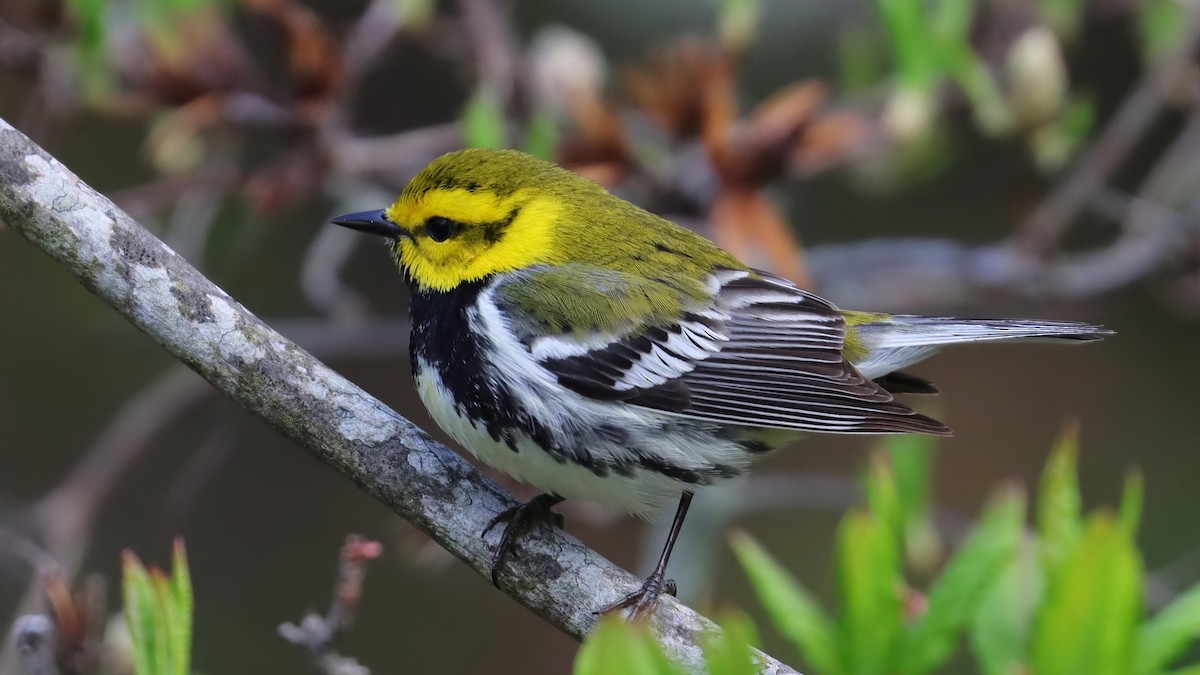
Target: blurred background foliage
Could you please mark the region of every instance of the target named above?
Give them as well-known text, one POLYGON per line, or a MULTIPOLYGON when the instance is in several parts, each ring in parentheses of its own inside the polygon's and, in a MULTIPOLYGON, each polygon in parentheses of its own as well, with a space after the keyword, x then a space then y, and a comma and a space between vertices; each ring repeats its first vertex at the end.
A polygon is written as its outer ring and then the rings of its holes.
MULTIPOLYGON (((791 642, 811 671, 828 675, 875 674, 919 675, 938 671, 954 654, 959 643, 968 644, 974 671, 987 675, 1150 674, 1198 673, 1199 665, 1178 667, 1174 662, 1200 637, 1200 582, 1151 616, 1144 609, 1145 574, 1134 540, 1141 512, 1142 487, 1138 474, 1128 476, 1119 509, 1099 509, 1083 517, 1076 469, 1078 439, 1072 430, 1060 440, 1043 473, 1037 497, 1036 529, 1024 529, 1026 502, 1022 489, 1009 486, 993 497, 975 528, 924 591, 906 585, 904 558, 916 569, 924 555, 912 556, 926 541, 912 525, 929 522, 929 511, 907 509, 902 493, 921 490, 924 480, 906 490, 905 483, 915 476, 892 467, 910 455, 926 455, 929 445, 889 444, 890 453, 876 452, 864 479, 867 505, 853 509, 842 520, 837 537, 838 615, 833 616, 750 536, 742 532, 733 533, 733 547, 775 629, 791 642)), ((643 623, 630 624, 608 620, 587 639, 575 662, 575 675, 616 672, 643 675, 669 675, 686 671, 663 654, 643 623)), ((704 655, 712 675, 758 673, 750 646, 758 643, 755 629, 745 616, 734 615, 724 622, 725 635, 709 637, 704 655)))
MULTIPOLYGON (((816 672, 1004 672, 1015 660, 1043 673, 1059 673, 1054 647, 1115 649, 1109 672, 1163 672, 1192 635, 1200 543, 1186 515, 1198 511, 1195 411, 1200 307, 1200 68, 1200 9, 1190 0, 666 0, 658 2, 559 0, 0 0, 0 115, 46 147, 259 315, 427 428, 433 428, 410 389, 404 292, 381 251, 326 225, 329 215, 384 205, 433 156, 464 145, 513 146, 556 160, 640 204, 710 236, 751 264, 773 269, 845 306, 890 311, 1051 317, 1105 322, 1120 335, 1086 350, 1004 346, 949 351, 919 368, 947 394, 918 403, 956 428, 952 441, 867 458, 868 439, 816 437, 762 464, 751 479, 697 499, 670 572, 699 609, 744 608, 759 625, 764 649, 816 672), (1001 483, 1033 484, 1066 417, 1077 418, 1085 454, 1077 491, 1073 453, 1060 449, 1047 470, 1032 534, 1010 555, 1025 501, 1001 483), (820 630, 781 623, 778 606, 753 600, 768 575, 820 630), (1086 629, 1031 616, 1073 613, 1103 599, 1086 629), (995 564, 999 591, 938 593, 943 585, 969 586, 995 564), (885 647, 850 649, 862 663, 811 645, 861 640, 885 647), (1146 627, 1163 623, 1182 636, 1145 648, 1146 627), (874 633, 852 628, 867 618, 886 617, 874 633), (1120 502, 1118 512, 1091 511, 1092 504, 1120 502), (1145 480, 1123 483, 1134 465, 1145 480)), ((9 232, 0 231, 0 605, 18 626, 31 616, 105 618, 103 580, 115 586, 123 548, 163 559, 175 534, 188 538, 196 594, 194 667, 219 674, 298 671, 311 656, 272 634, 276 625, 325 596, 331 551, 353 530, 380 541, 385 552, 365 588, 356 625, 337 645, 374 672, 565 672, 578 647, 463 569, 389 512, 218 397, 9 232)), ((584 504, 566 505, 568 529, 617 561, 643 573, 651 566, 637 536, 649 527, 584 504)), ((101 638, 85 620, 71 633, 84 653, 101 638)), ((714 651, 737 673, 737 640, 714 651)), ((11 641, 0 656, 0 673, 16 669, 11 641)), ((734 635, 751 635, 748 619, 731 618, 734 635)))

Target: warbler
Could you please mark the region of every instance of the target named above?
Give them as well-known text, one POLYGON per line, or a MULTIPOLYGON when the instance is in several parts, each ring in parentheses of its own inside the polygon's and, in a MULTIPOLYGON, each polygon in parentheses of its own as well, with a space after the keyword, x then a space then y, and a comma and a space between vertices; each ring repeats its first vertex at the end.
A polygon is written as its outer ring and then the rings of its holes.
POLYGON ((511 150, 467 149, 440 156, 413 178, 390 208, 338 216, 333 223, 385 237, 410 293, 412 371, 419 396, 438 425, 480 460, 545 493, 498 516, 482 534, 507 521, 493 559, 492 577, 495 584, 518 533, 536 520, 556 517, 550 508, 564 499, 585 499, 648 517, 670 500, 679 499, 673 524, 656 568, 638 591, 599 611, 627 607, 640 614, 664 591, 674 591, 664 572, 694 493, 744 473, 752 462, 808 433, 870 434, 895 433, 950 434, 949 428, 895 400, 895 393, 937 393, 927 380, 898 371, 953 343, 1031 339, 1090 341, 1112 333, 1100 326, 1064 321, 955 319, 844 310, 774 274, 750 268, 705 238, 613 195, 599 185, 548 162, 511 150))

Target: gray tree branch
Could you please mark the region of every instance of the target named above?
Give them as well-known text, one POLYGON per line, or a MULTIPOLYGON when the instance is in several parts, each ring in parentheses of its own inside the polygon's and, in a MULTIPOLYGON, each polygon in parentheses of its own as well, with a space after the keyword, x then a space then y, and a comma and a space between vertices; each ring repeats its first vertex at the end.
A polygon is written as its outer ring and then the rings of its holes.
MULTIPOLYGON (((492 549, 478 534, 495 514, 515 503, 512 497, 456 454, 430 438, 426 433, 271 329, 110 202, 0 118, 0 221, 23 235, 155 341, 229 397, 412 522, 482 576, 488 575, 492 549)), ((560 530, 540 527, 523 540, 522 554, 501 577, 504 592, 571 636, 581 639, 598 620, 591 612, 635 589, 640 581, 560 530)), ((698 668, 702 661, 698 635, 714 625, 685 606, 665 598, 654 615, 654 630, 667 649, 686 664, 698 668)), ((764 654, 761 665, 764 673, 796 672, 764 654)))

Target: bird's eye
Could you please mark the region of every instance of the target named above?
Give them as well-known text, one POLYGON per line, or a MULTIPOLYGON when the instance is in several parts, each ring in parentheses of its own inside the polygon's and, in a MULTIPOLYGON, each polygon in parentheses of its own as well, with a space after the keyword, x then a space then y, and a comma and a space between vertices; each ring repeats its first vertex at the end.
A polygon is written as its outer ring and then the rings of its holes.
POLYGON ((432 216, 425 222, 427 235, 435 242, 444 242, 452 236, 457 228, 457 223, 449 218, 438 216, 432 216))

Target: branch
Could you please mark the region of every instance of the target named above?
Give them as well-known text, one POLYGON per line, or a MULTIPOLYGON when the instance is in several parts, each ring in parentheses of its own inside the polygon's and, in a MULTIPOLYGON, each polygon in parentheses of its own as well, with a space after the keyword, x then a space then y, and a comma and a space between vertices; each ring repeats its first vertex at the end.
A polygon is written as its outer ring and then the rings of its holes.
MULTIPOLYGON (((479 574, 488 576, 492 549, 479 535, 492 517, 515 503, 511 496, 452 451, 267 326, 25 136, 0 119, 0 219, 61 264, 87 288, 119 311, 125 318, 232 399, 423 530, 479 574)), ((522 554, 502 577, 504 592, 574 638, 583 638, 598 620, 591 611, 636 589, 641 582, 565 533, 541 526, 522 539, 522 554)), ((703 661, 698 635, 714 625, 685 606, 664 597, 655 613, 655 630, 667 650, 691 668, 699 669, 703 661)), ((788 667, 763 655, 763 673, 792 673, 788 667)))
POLYGON ((370 671, 352 658, 340 655, 334 648, 338 638, 351 628, 362 594, 362 588, 367 565, 381 555, 383 547, 377 542, 371 541, 353 533, 346 538, 339 557, 339 567, 334 597, 329 610, 325 616, 312 612, 307 613, 299 625, 287 621, 277 627, 278 634, 292 644, 306 648, 319 671, 328 675, 370 675, 370 671))

